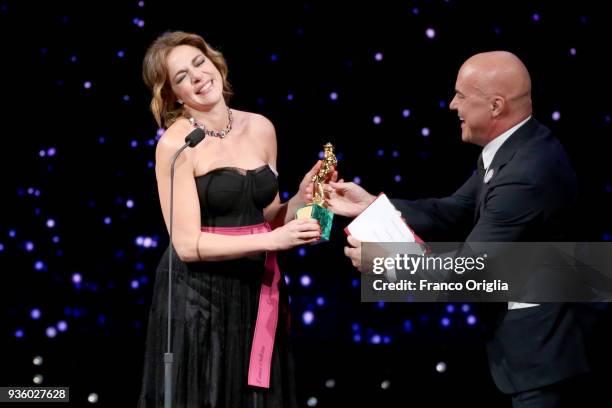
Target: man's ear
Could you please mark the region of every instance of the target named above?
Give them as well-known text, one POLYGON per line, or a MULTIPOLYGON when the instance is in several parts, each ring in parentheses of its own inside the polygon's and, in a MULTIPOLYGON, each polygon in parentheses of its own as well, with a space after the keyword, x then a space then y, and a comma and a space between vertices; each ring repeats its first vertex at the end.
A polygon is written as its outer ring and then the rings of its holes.
POLYGON ((504 97, 495 95, 492 99, 490 103, 491 111, 491 113, 493 117, 497 117, 505 110, 506 101, 504 97))

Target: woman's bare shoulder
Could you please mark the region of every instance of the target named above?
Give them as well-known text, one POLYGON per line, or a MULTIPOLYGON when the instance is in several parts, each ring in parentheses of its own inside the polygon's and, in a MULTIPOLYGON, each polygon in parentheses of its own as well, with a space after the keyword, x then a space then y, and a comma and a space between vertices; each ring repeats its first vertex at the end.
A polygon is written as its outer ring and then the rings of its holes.
POLYGON ((167 129, 164 132, 158 141, 157 146, 157 150, 163 150, 161 151, 171 150, 173 151, 183 146, 185 142, 185 138, 193 128, 187 119, 181 118, 176 121, 167 129))

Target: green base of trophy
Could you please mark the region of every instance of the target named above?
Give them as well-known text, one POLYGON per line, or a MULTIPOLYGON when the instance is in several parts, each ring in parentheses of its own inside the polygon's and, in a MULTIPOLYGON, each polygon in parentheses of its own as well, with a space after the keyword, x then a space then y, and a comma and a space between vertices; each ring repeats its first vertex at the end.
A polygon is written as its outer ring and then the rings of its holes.
POLYGON ((321 206, 317 204, 309 204, 302 207, 297 210, 296 215, 296 219, 312 218, 317 219, 319 223, 321 228, 321 239, 315 243, 317 243, 325 241, 329 241, 331 230, 333 218, 334 214, 328 209, 321 206))

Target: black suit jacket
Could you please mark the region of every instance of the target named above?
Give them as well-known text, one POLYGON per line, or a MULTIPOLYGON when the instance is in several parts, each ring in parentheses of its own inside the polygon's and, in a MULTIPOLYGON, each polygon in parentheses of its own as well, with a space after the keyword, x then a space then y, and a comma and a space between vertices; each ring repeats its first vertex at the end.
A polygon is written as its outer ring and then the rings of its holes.
MULTIPOLYGON (((496 154, 489 168, 495 173, 488 183, 484 183, 481 175, 475 173, 450 197, 412 201, 393 200, 394 205, 402 212, 408 223, 418 235, 427 241, 448 241, 459 240, 469 242, 562 241, 567 240, 568 219, 577 194, 576 177, 565 151, 547 128, 531 118, 505 141, 496 154)), ((589 370, 579 314, 571 304, 547 303, 531 308, 507 310, 507 304, 489 304, 480 305, 490 312, 495 309, 490 336, 487 340, 487 350, 491 372, 499 389, 506 393, 515 393, 548 385, 589 370)))

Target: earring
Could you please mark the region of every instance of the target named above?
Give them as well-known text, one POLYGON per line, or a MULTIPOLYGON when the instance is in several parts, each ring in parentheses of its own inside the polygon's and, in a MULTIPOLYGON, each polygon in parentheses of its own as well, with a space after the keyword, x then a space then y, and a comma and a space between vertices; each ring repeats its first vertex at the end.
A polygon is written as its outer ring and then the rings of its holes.
POLYGON ((183 103, 184 102, 180 99, 178 99, 177 102, 182 105, 183 103))

